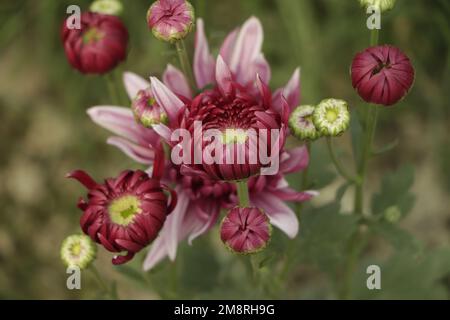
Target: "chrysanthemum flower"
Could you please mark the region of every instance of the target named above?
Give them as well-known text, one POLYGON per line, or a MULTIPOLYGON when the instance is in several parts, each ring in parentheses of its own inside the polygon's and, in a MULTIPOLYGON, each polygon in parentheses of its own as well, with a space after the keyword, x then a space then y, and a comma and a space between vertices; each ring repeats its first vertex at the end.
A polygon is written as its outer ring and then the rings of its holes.
MULTIPOLYGON (((162 180, 166 183, 175 183, 178 201, 173 213, 168 216, 159 236, 153 244, 144 264, 144 269, 150 269, 167 256, 173 261, 176 256, 178 243, 186 239, 189 243, 212 228, 216 224, 221 209, 230 209, 236 206, 238 200, 234 183, 215 180, 203 175, 188 176, 181 173, 180 167, 168 161, 166 165, 167 170, 162 180)), ((147 129, 135 122, 132 112, 129 108, 106 106, 92 107, 88 112, 93 121, 117 135, 108 139, 109 143, 116 146, 138 162, 149 165, 153 164, 154 152, 147 146, 155 144, 159 138, 155 131, 164 136, 177 128, 178 111, 183 110, 192 102, 192 92, 184 75, 173 66, 169 66, 163 74, 164 85, 157 81, 152 81, 152 91, 158 104, 164 107, 170 121, 168 126, 157 126, 147 129)), ((261 208, 269 218, 272 225, 280 229, 292 239, 298 233, 299 225, 296 215, 284 201, 307 201, 317 194, 313 191, 297 192, 290 188, 284 175, 302 170, 308 165, 309 157, 306 147, 299 147, 291 150, 281 150, 280 155, 280 166, 277 175, 252 176, 248 181, 250 201, 250 205, 261 208)), ((254 84, 258 74, 262 82, 266 84, 270 81, 270 68, 261 51, 263 34, 259 19, 251 18, 242 27, 235 30, 227 36, 220 50, 220 54, 233 76, 233 81, 248 90, 258 102, 264 105, 260 91, 254 84)), ((193 67, 198 88, 217 87, 216 78, 216 65, 210 53, 203 27, 203 21, 198 19, 193 67)), ((280 114, 284 104, 287 104, 288 113, 299 104, 300 88, 300 70, 296 70, 286 86, 275 91, 271 98, 271 109, 280 114)), ((131 100, 135 98, 138 91, 146 88, 151 84, 133 73, 126 73, 124 77, 125 86, 131 100)))
POLYGON ((314 140, 321 136, 317 130, 313 122, 313 114, 316 106, 310 105, 301 105, 294 109, 289 118, 289 127, 292 134, 301 140, 314 140))
POLYGON ((338 99, 325 99, 320 102, 316 107, 313 113, 313 121, 316 128, 322 135, 327 136, 336 136, 340 135, 347 130, 350 124, 350 114, 348 110, 348 106, 346 102, 342 100, 338 99))
POLYGON ((97 184, 86 172, 78 170, 71 173, 67 177, 76 179, 88 189, 88 197, 87 201, 80 199, 78 206, 83 212, 80 222, 83 232, 96 242, 103 245, 108 251, 118 253, 126 251, 126 255, 120 255, 113 258, 113 264, 122 264, 132 259, 135 254, 154 240, 158 234, 167 216, 171 211, 176 202, 176 193, 171 192, 172 202, 168 204, 168 200, 158 180, 151 178, 144 172, 139 170, 134 172, 129 170, 123 172, 116 178, 110 178, 105 180, 104 184, 97 184))
POLYGON ((147 13, 147 22, 155 37, 161 40, 171 42, 175 42, 186 37, 193 27, 195 18, 194 13, 194 9, 188 1, 184 0, 158 0, 151 5, 147 13))
POLYGON ((63 262, 67 267, 75 266, 81 269, 85 269, 95 260, 96 256, 96 246, 94 242, 87 236, 79 234, 69 236, 62 242, 60 254, 63 262))
POLYGON ((232 252, 242 254, 249 254, 258 252, 264 249, 270 240, 271 234, 271 225, 269 219, 260 209, 253 207, 247 207, 243 208, 239 207, 235 207, 229 211, 221 223, 220 232, 221 239, 224 243, 232 252))
POLYGON ((81 29, 68 29, 66 21, 64 22, 61 35, 67 59, 74 68, 85 74, 103 74, 113 69, 126 58, 128 39, 128 31, 120 19, 115 16, 89 12, 85 12, 81 14, 81 29))
POLYGON ((357 90, 359 95, 367 102, 388 106, 396 103, 406 95, 412 86, 414 79, 414 70, 408 57, 397 48, 389 45, 382 45, 384 46, 371 47, 359 53, 354 57, 351 68, 352 85, 357 90))

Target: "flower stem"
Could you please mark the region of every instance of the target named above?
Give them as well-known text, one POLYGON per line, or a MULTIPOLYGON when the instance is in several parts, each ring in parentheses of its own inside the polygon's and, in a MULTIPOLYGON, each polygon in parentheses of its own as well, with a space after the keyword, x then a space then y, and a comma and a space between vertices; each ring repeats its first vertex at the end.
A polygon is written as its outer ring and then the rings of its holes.
POLYGON ((106 293, 111 299, 118 299, 118 296, 116 290, 110 290, 110 289, 101 276, 99 272, 93 264, 88 268, 90 269, 97 281, 102 291, 106 293))
POLYGON ((115 85, 115 81, 113 73, 109 73, 105 75, 105 76, 107 84, 109 95, 114 105, 120 105, 120 98, 117 90, 115 85))
POLYGON ((185 45, 184 40, 180 40, 175 43, 175 44, 178 55, 178 56, 182 70, 186 77, 192 90, 195 92, 197 88, 196 87, 196 83, 193 74, 192 68, 190 62, 185 45))
POLYGON ((363 142, 363 151, 360 163, 358 167, 358 175, 360 179, 356 185, 354 208, 354 214, 363 214, 363 206, 364 196, 363 189, 367 171, 368 163, 372 153, 372 145, 375 133, 376 124, 377 122, 378 108, 375 106, 369 106, 369 109, 367 113, 365 131, 363 142))
POLYGON ((339 174, 347 180, 352 183, 357 183, 358 179, 352 176, 346 172, 335 153, 334 150, 331 138, 327 137, 326 141, 327 141, 328 150, 332 161, 337 170, 339 174))
MULTIPOLYGON (((366 113, 366 117, 364 125, 364 136, 362 140, 362 155, 358 167, 358 180, 355 185, 354 213, 363 217, 364 188, 363 190, 367 171, 368 163, 372 153, 372 145, 374 138, 377 121, 378 111, 378 107, 376 106, 369 105, 366 113)), ((351 299, 351 291, 353 274, 357 264, 359 255, 366 243, 367 239, 364 238, 363 226, 361 224, 349 241, 348 255, 344 267, 343 285, 340 298, 347 299, 351 299)), ((378 45, 379 33, 377 29, 372 29, 370 36, 370 46, 374 46, 378 45)))
POLYGON ((239 201, 239 206, 242 207, 248 207, 249 205, 249 194, 248 189, 247 180, 243 180, 241 181, 236 181, 237 193, 239 201))

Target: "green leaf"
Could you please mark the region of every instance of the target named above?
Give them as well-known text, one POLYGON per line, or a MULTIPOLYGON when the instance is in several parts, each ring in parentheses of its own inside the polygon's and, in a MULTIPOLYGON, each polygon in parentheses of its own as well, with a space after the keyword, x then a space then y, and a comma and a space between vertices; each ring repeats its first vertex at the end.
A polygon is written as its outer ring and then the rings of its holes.
POLYGON ((357 272, 354 283, 355 297, 361 299, 448 299, 448 290, 445 285, 444 279, 450 275, 450 248, 442 248, 420 256, 415 255, 405 252, 399 252, 383 263, 374 260, 366 261, 362 264, 357 272), (381 274, 381 290, 367 290, 366 281, 369 275, 366 272, 367 265, 375 264, 380 266, 381 274))
POLYGON ((348 188, 348 187, 352 185, 352 183, 348 182, 346 182, 337 189, 335 197, 335 201, 340 203, 348 188))
POLYGON ((346 247, 347 241, 357 228, 357 217, 352 215, 343 215, 339 213, 339 203, 334 202, 307 214, 303 214, 302 229, 299 242, 300 247, 298 251, 300 256, 300 260, 318 266, 321 270, 332 273, 336 270, 346 253, 346 247))
POLYGON ((421 246, 420 242, 409 233, 396 225, 388 222, 381 222, 376 224, 371 227, 371 232, 381 237, 392 245, 395 250, 400 252, 404 252, 412 254, 416 254, 421 251, 421 246))
POLYGON ((412 166, 408 165, 402 167, 393 173, 385 174, 382 180, 381 189, 378 193, 373 196, 372 201, 372 213, 378 215, 384 214, 388 207, 397 206, 400 211, 402 216, 405 216, 412 208, 415 200, 415 196, 410 191, 414 181, 414 170, 412 166))

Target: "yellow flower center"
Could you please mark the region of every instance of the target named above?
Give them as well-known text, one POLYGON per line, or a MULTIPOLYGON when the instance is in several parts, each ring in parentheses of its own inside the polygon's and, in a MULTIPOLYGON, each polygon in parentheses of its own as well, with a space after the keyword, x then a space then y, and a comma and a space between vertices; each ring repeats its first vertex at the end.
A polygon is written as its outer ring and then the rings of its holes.
POLYGON ((142 209, 140 207, 140 203, 139 199, 135 196, 130 195, 126 195, 114 200, 110 205, 108 209, 111 221, 116 224, 126 226, 132 222, 134 218, 137 214, 141 213, 142 209))
POLYGON ((326 118, 328 122, 333 123, 338 118, 338 114, 336 110, 334 109, 328 109, 326 113, 326 118))
POLYGON ((224 144, 228 144, 239 143, 237 144, 245 143, 248 137, 246 131, 242 129, 238 129, 230 128, 231 129, 226 129, 223 133, 221 137, 221 142, 224 144))

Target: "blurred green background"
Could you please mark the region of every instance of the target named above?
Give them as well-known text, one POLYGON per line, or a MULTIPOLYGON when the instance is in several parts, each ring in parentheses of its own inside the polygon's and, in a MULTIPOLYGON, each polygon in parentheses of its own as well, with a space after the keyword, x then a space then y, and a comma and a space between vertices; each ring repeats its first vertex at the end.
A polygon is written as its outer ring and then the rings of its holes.
MULTIPOLYGON (((78 231, 79 212, 75 203, 83 191, 78 184, 64 178, 65 173, 76 168, 82 168, 92 173, 96 179, 117 174, 122 169, 140 167, 114 148, 105 144, 108 133, 91 122, 84 111, 92 105, 111 104, 104 77, 82 75, 71 69, 66 60, 58 34, 68 5, 77 4, 87 10, 90 1, 75 0, 2 1, 0 6, 0 181, 0 298, 36 299, 83 298, 99 297, 98 286, 91 274, 83 272, 82 291, 67 291, 65 270, 59 259, 59 245, 66 235, 78 231)), ((355 272, 354 298, 449 298, 450 252, 447 248, 450 238, 450 179, 449 84, 450 1, 398 0, 395 8, 383 16, 380 42, 395 44, 411 58, 416 71, 415 84, 410 94, 395 108, 382 108, 376 142, 380 146, 399 138, 399 146, 371 162, 368 189, 377 193, 382 177, 406 162, 415 169, 415 179, 411 189, 416 198, 415 206, 400 224, 404 231, 396 230, 390 233, 394 238, 389 246, 384 240, 390 236, 384 233, 370 242, 361 260, 361 268, 373 261, 385 263, 386 271, 381 292, 372 293, 365 289, 365 271, 355 272), (427 256, 418 262, 410 250, 417 240, 427 256), (400 241, 398 253, 392 252, 400 241)), ((367 16, 355 0, 192 0, 198 16, 204 18, 210 44, 215 53, 226 34, 253 14, 261 19, 265 33, 264 52, 272 68, 272 89, 284 85, 297 65, 302 67, 302 103, 314 104, 327 96, 346 99, 353 109, 365 107, 350 85, 349 66, 354 54, 368 46, 369 32, 365 26, 367 16)), ((114 268, 110 263, 110 255, 101 250, 96 266, 108 281, 115 281, 121 298, 151 299, 156 298, 247 298, 256 297, 252 287, 242 279, 245 270, 237 259, 221 248, 217 228, 190 246, 181 245, 177 265, 166 262, 147 275, 139 271, 143 253, 128 267, 114 268)), ((313 178, 322 195, 306 206, 311 213, 302 221, 307 226, 292 246, 283 235, 276 232, 272 247, 280 252, 287 250, 295 257, 287 271, 265 296, 283 298, 337 298, 328 269, 345 249, 339 246, 340 233, 333 234, 327 239, 310 237, 314 230, 314 209, 333 211, 333 207, 323 206, 335 197, 336 189, 343 183, 333 173, 322 143, 314 146, 313 178), (306 258, 309 251, 315 251, 324 259, 306 258)), ((152 1, 126 1, 123 19, 130 31, 130 49, 128 59, 117 71, 130 70, 145 76, 160 75, 168 62, 178 65, 173 48, 153 38, 146 25, 145 13, 152 1)), ((349 133, 336 142, 349 165, 349 133)), ((342 212, 348 211, 351 205, 351 190, 343 198, 342 212)), ((280 257, 264 277, 273 278, 280 257)), ((193 34, 187 40, 192 50, 193 34)), ((343 227, 342 236, 348 235, 343 227)))

